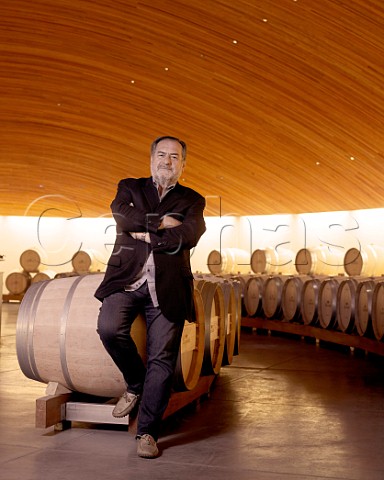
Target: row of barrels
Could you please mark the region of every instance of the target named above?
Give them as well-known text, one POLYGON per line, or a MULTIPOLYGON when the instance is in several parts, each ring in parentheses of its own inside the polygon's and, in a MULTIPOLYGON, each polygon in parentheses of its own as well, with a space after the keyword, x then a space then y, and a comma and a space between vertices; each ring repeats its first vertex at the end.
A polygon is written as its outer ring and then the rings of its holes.
MULTIPOLYGON (((19 309, 16 330, 16 347, 19 366, 26 377, 43 383, 56 382, 74 391, 97 396, 108 397, 119 397, 125 389, 124 379, 102 345, 97 332, 97 321, 100 303, 93 295, 104 274, 95 274, 56 279, 32 285, 25 294, 19 309)), ((196 322, 185 322, 174 381, 174 391, 193 390, 201 376, 218 374, 221 367, 231 363, 234 357, 239 351, 239 335, 241 323, 241 293, 240 282, 220 279, 211 281, 205 278, 195 278, 194 299, 196 314, 196 322)), ((144 316, 139 315, 133 324, 132 335, 142 358, 146 362, 146 329, 144 316)))
POLYGON ((71 263, 73 270, 70 272, 58 273, 53 270, 46 268, 42 262, 41 255, 37 250, 29 249, 21 253, 19 260, 22 270, 9 273, 5 279, 5 285, 9 293, 13 295, 17 295, 24 294, 29 287, 34 283, 64 276, 72 276, 81 275, 97 271, 103 271, 105 268, 104 264, 97 260, 95 254, 90 251, 78 251, 72 256, 71 263))
POLYGON ((296 322, 351 334, 356 334, 376 339, 380 341, 384 340, 384 277, 309 276, 305 275, 252 275, 237 277, 242 279, 243 303, 243 314, 249 317, 263 317, 291 322, 296 322))
POLYGON ((210 273, 215 275, 232 274, 263 273, 274 274, 333 275, 346 274, 350 276, 376 276, 384 274, 384 247, 370 244, 360 248, 350 248, 344 254, 342 249, 331 248, 325 245, 312 248, 301 248, 296 254, 292 251, 283 247, 275 248, 256 249, 252 253, 236 248, 228 248, 220 250, 212 250, 209 254, 207 260, 207 266, 210 273))

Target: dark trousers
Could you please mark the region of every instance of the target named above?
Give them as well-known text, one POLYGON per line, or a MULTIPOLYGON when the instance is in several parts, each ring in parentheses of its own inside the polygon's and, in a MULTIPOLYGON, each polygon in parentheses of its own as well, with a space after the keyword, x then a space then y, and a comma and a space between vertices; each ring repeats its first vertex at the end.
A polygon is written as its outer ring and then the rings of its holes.
POLYGON ((163 414, 167 406, 171 392, 173 376, 178 355, 184 322, 179 324, 169 321, 153 303, 149 294, 146 281, 138 290, 130 292, 121 291, 106 297, 103 301, 98 320, 98 333, 105 348, 121 372, 127 385, 127 392, 142 394, 138 414, 138 423, 137 434, 142 435, 147 433, 158 439, 160 425, 163 414), (143 313, 146 321, 147 347, 147 363, 146 368, 130 334, 132 324, 139 313, 143 313))

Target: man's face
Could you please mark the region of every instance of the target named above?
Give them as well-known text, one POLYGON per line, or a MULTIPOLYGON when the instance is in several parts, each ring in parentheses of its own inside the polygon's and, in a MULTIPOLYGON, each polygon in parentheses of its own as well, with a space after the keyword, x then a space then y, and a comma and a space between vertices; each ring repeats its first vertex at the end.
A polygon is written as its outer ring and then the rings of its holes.
POLYGON ((157 183, 162 186, 167 186, 176 183, 180 176, 184 168, 184 163, 182 157, 182 147, 179 142, 173 140, 165 139, 158 143, 154 152, 151 156, 151 172, 152 176, 157 183))

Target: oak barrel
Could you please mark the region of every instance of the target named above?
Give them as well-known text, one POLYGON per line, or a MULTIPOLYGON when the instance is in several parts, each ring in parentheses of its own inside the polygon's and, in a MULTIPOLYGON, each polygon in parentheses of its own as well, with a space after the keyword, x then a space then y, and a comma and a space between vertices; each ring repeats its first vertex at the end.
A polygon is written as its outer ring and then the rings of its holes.
POLYGON ((355 324, 355 315, 356 293, 358 284, 358 280, 354 278, 347 278, 341 282, 338 288, 337 295, 337 310, 336 315, 338 327, 342 332, 346 333, 350 333, 354 330, 355 324))
POLYGON ((334 249, 332 250, 326 246, 322 245, 318 247, 306 248, 301 249, 296 253, 295 264, 297 273, 311 275, 336 275, 344 273, 344 267, 343 254, 334 249))
POLYGON ((12 294, 17 295, 25 293, 29 287, 31 283, 31 276, 28 272, 22 271, 24 272, 12 272, 6 276, 5 285, 9 293, 12 294))
POLYGON ((316 325, 318 322, 318 306, 319 290, 322 280, 322 279, 317 277, 313 277, 305 281, 303 285, 301 297, 301 315, 304 325, 316 325))
POLYGON ((204 355, 202 369, 202 374, 207 375, 218 374, 222 365, 224 352, 225 338, 226 333, 225 328, 225 318, 224 295, 220 283, 206 282, 201 289, 201 293, 204 306, 205 328, 205 340, 204 355))
POLYGON ((282 308, 282 293, 284 284, 290 276, 284 275, 277 275, 275 276, 271 276, 266 280, 264 285, 263 294, 262 305, 264 313, 267 318, 271 318, 278 319, 282 318, 283 313, 282 308))
POLYGON ((379 281, 375 286, 372 297, 372 313, 371 311, 372 319, 372 326, 375 338, 378 340, 383 340, 384 336, 384 281, 379 281))
POLYGON ((251 256, 251 268, 254 273, 283 274, 294 274, 295 272, 294 263, 292 259, 292 253, 290 250, 282 248, 275 249, 277 248, 266 247, 268 248, 254 250, 251 256))
POLYGON ((243 315, 247 315, 247 313, 245 303, 245 298, 247 286, 247 283, 248 279, 253 275, 245 274, 242 274, 238 275, 231 275, 229 276, 234 286, 236 282, 237 287, 235 289, 237 294, 241 295, 240 296, 240 304, 237 306, 240 310, 240 319, 243 315))
POLYGON ((329 329, 334 329, 337 325, 337 293, 339 285, 346 277, 337 276, 328 278, 322 281, 319 288, 318 309, 318 316, 319 322, 322 328, 329 329))
POLYGON ((356 276, 360 275, 369 276, 375 276, 384 275, 384 248, 380 246, 369 244, 360 249, 352 248, 347 251, 344 257, 344 268, 346 273, 351 276, 356 276))
POLYGON ((381 280, 377 279, 369 279, 359 283, 357 287, 356 295, 355 316, 355 324, 357 333, 361 336, 373 337, 374 335, 372 324, 372 301, 375 285, 381 280))
POLYGON ((39 252, 37 250, 33 249, 28 249, 24 251, 23 251, 20 257, 19 261, 21 266, 25 272, 32 272, 30 273, 38 272, 41 261, 41 256, 39 252))
POLYGON ((244 304, 247 316, 252 317, 260 316, 263 312, 262 305, 262 299, 265 280, 269 277, 266 275, 254 275, 249 277, 246 283, 244 295, 244 304))
POLYGON ((101 255, 96 252, 92 250, 78 250, 73 256, 71 261, 73 269, 73 271, 79 274, 82 274, 90 272, 101 272, 105 271, 106 265, 101 259, 101 255))
POLYGON ((232 284, 236 301, 236 319, 235 338, 234 351, 234 355, 238 355, 240 351, 240 342, 241 330, 242 308, 242 287, 240 282, 236 278, 232 280, 232 284))
POLYGON ((226 281, 220 283, 223 291, 224 301, 225 329, 225 340, 222 365, 229 365, 232 363, 234 354, 236 337, 237 321, 237 300, 234 288, 232 282, 226 281))
POLYGON ((181 342, 181 344, 176 366, 173 384, 174 390, 179 391, 192 390, 197 384, 201 374, 204 355, 205 341, 205 325, 204 306, 202 296, 200 290, 194 288, 194 302, 196 314, 196 322, 185 322, 181 342))
POLYGON ((297 321, 301 320, 301 299, 303 287, 304 282, 311 278, 306 275, 296 275, 287 279, 283 286, 282 295, 282 310, 284 319, 288 321, 297 321))
MULTIPOLYGON (((72 390, 96 396, 119 397, 126 388, 123 377, 104 348, 96 331, 100 303, 93 295, 104 274, 94 274, 55 279, 44 282, 37 282, 28 289, 20 305, 16 330, 16 347, 19 366, 26 377, 43 383, 56 382, 72 390)), ((187 346, 180 349, 178 363, 184 377, 181 382, 180 369, 176 373, 178 388, 191 388, 200 374, 204 349, 204 326, 192 324, 196 326, 196 332, 192 332, 193 326, 183 333, 182 342, 186 340, 187 346)), ((133 324, 131 334, 145 362, 146 340, 145 318, 139 315, 133 324)), ((204 321, 201 302, 197 307, 200 321, 204 321)))
POLYGON ((219 250, 213 250, 209 253, 207 261, 207 267, 212 274, 231 274, 246 273, 250 271, 250 256, 249 252, 236 248, 227 248, 219 250))
POLYGON ((54 278, 56 274, 54 271, 45 270, 37 273, 32 277, 31 282, 32 283, 34 283, 42 281, 46 281, 54 278))

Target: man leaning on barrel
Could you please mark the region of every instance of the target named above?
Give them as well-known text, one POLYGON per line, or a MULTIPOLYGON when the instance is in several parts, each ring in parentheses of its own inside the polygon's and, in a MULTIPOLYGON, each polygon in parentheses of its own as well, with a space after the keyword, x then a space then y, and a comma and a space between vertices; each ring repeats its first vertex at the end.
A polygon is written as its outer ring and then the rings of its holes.
POLYGON ((194 247, 205 230, 203 214, 205 200, 198 192, 177 183, 186 164, 186 143, 170 135, 155 139, 151 146, 150 158, 151 178, 129 178, 120 180, 116 196, 111 205, 117 229, 116 241, 102 282, 94 294, 102 303, 98 319, 98 333, 105 348, 123 375, 127 388, 113 410, 114 417, 124 417, 138 406, 137 433, 137 452, 140 457, 153 458, 159 455, 157 444, 161 420, 170 398, 173 377, 185 320, 195 321, 195 314, 193 296, 193 276, 190 264, 190 250, 194 247), (146 323, 147 361, 145 366, 130 334, 132 323, 140 312, 144 315, 146 323))

